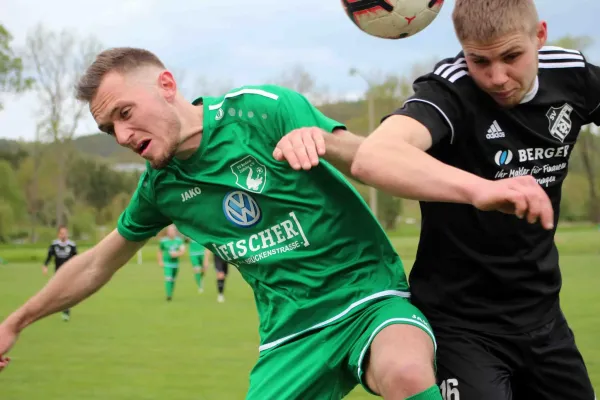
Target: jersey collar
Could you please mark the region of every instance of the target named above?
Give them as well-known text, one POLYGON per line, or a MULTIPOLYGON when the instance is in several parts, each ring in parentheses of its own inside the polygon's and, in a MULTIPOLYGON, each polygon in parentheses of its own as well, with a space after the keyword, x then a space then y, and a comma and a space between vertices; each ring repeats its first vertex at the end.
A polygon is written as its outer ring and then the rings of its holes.
POLYGON ((539 79, 537 75, 536 77, 533 86, 529 92, 524 96, 520 103, 521 104, 523 104, 531 101, 536 95, 539 89, 539 79))

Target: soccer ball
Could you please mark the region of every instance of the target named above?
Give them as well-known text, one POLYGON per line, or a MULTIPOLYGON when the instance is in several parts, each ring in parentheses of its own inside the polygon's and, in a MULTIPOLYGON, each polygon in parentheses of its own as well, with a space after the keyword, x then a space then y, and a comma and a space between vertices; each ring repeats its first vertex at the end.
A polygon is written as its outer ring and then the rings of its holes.
POLYGON ((357 27, 368 34, 381 38, 394 39, 406 38, 419 32, 429 25, 437 16, 445 0, 342 0, 342 4, 347 14, 357 27))

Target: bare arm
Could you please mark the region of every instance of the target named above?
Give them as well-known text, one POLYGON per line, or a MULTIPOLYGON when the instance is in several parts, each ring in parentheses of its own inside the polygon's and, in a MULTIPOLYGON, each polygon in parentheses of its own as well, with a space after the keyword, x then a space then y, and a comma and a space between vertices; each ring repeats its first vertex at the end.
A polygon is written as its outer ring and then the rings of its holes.
POLYGON ((387 119, 369 136, 363 142, 357 152, 351 167, 351 174, 365 183, 379 188, 394 195, 417 200, 463 203, 471 204, 479 187, 490 182, 475 175, 440 162, 424 152, 432 146, 431 135, 426 127, 414 119, 406 116, 396 115, 387 119))
POLYGON ((179 250, 175 251, 173 257, 174 257, 176 258, 181 257, 186 254, 185 253, 186 249, 184 245, 180 246, 179 250))
POLYGON ((352 162, 360 145, 364 141, 364 137, 359 136, 343 129, 337 129, 330 133, 316 127, 299 128, 292 131, 283 137, 278 143, 273 153, 273 157, 279 161, 287 161, 293 169, 298 170, 302 169, 308 170, 319 164, 319 157, 322 157, 336 168, 348 176, 351 176, 351 168, 352 162))
POLYGON ((4 323, 14 328, 15 332, 19 332, 26 327, 39 319, 77 304, 94 293, 110 280, 114 273, 122 266, 143 246, 146 242, 129 242, 115 230, 91 249, 71 259, 65 263, 43 289, 31 298, 21 307, 9 316, 4 323))
POLYGON ((352 176, 351 167, 353 161, 360 146, 366 138, 354 134, 346 130, 338 129, 331 134, 324 135, 324 141, 325 149, 323 157, 326 160, 339 170, 348 176, 352 176))
POLYGON ((552 205, 547 195, 531 175, 495 181, 488 180, 438 161, 425 152, 432 144, 432 138, 428 129, 415 119, 400 115, 388 117, 367 139, 342 131, 329 134, 318 128, 303 128, 294 130, 281 139, 274 152, 275 159, 288 161, 292 168, 308 170, 318 164, 320 155, 344 172, 350 167, 349 175, 366 184, 380 189, 396 196, 423 201, 461 203, 472 205, 483 211, 496 210, 515 215, 520 218, 527 216, 529 222, 534 223, 540 218, 545 229, 553 229, 553 212, 552 205))

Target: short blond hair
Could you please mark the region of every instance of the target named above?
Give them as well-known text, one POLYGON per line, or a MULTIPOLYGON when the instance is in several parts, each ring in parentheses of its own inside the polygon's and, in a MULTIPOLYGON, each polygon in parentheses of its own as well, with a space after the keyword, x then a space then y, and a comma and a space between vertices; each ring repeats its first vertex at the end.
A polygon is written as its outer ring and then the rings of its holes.
POLYGON ((538 13, 533 0, 456 0, 452 16, 455 31, 458 39, 461 43, 465 41, 473 41, 487 43, 508 34, 523 33, 534 33, 539 21, 538 13))
POLYGON ((145 66, 154 66, 165 69, 165 67, 161 60, 153 53, 144 49, 125 47, 108 49, 98 54, 95 60, 88 68, 80 79, 76 87, 76 99, 90 103, 95 96, 102 80, 109 72, 116 71, 122 73, 126 73, 138 68, 145 66))

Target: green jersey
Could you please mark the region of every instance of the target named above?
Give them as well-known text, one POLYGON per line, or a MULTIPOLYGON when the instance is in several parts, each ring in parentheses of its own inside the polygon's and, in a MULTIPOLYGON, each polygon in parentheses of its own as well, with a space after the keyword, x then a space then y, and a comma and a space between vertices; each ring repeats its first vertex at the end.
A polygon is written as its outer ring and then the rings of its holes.
POLYGON ((382 228, 362 198, 342 174, 325 161, 309 171, 295 171, 285 162, 278 162, 271 156, 276 144, 284 135, 297 128, 317 126, 329 132, 344 126, 323 115, 300 94, 280 87, 268 85, 240 88, 221 97, 206 97, 193 102, 204 109, 203 136, 197 152, 186 160, 175 159, 163 170, 146 169, 130 203, 119 219, 118 230, 127 240, 140 241, 154 235, 172 221, 182 233, 200 243, 237 268, 253 290, 260 320, 260 351, 267 350, 302 334, 342 320, 365 308, 372 302, 387 296, 408 297, 408 287, 402 263, 382 228))
POLYGON ((161 251, 164 264, 164 267, 171 268, 177 268, 179 264, 179 257, 172 257, 169 252, 174 252, 179 251, 184 244, 182 239, 180 237, 176 237, 172 239, 168 237, 162 237, 159 243, 159 250, 161 251))
POLYGON ((204 256, 204 254, 205 248, 200 244, 192 239, 190 241, 189 251, 189 255, 192 256, 204 256))

